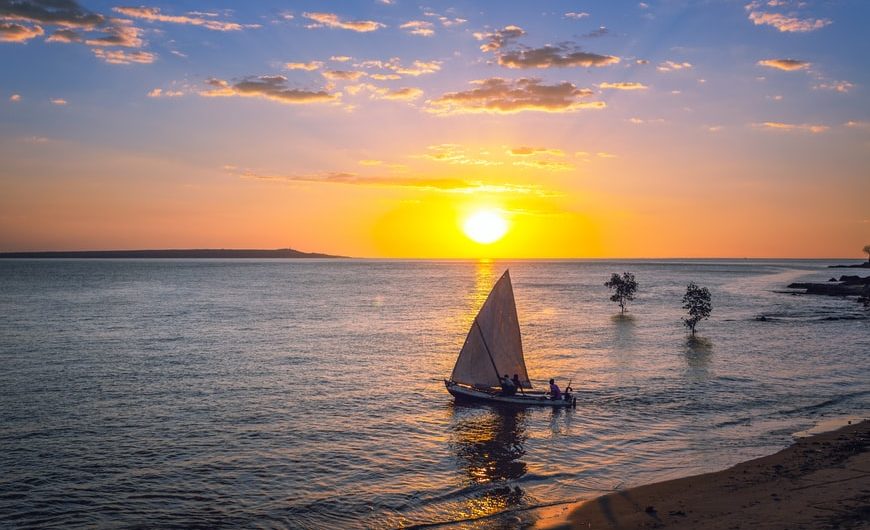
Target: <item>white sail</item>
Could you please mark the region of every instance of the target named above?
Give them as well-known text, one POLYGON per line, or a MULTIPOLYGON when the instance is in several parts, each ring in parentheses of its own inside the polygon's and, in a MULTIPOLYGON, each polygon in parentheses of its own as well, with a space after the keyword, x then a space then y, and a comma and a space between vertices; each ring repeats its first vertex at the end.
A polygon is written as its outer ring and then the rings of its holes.
POLYGON ((493 288, 472 324, 453 370, 451 379, 456 382, 481 387, 499 387, 499 376, 506 374, 510 377, 517 373, 522 388, 531 388, 524 360, 521 336, 509 272, 505 272, 493 288))

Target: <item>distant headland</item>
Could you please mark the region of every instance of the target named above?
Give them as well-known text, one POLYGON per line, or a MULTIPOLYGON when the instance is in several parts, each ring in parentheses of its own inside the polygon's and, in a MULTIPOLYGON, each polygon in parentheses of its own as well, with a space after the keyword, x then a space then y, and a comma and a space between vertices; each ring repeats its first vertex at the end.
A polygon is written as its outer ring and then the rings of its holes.
POLYGON ((290 248, 272 250, 256 249, 176 249, 154 250, 108 250, 86 251, 46 251, 24 252, 8 252, 0 253, 0 259, 145 259, 199 259, 258 258, 346 258, 346 256, 339 256, 320 253, 310 253, 298 251, 290 248))

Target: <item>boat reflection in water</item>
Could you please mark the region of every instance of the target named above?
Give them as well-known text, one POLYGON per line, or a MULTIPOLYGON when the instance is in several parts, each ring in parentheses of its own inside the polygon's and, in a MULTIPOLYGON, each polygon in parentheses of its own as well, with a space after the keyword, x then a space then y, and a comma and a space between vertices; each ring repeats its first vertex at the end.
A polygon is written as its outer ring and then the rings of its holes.
POLYGON ((465 513, 459 514, 462 518, 473 519, 489 515, 526 504, 526 494, 519 485, 512 483, 527 474, 527 464, 521 459, 525 456, 526 428, 526 411, 475 406, 468 406, 455 402, 452 406, 453 416, 449 439, 449 444, 456 454, 458 469, 464 472, 463 480, 466 486, 462 491, 465 497, 465 513))

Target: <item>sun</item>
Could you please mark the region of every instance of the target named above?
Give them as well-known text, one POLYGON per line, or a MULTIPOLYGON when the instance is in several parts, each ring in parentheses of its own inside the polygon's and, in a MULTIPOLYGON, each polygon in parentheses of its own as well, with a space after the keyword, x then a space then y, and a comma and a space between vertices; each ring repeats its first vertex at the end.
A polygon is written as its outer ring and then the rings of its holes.
POLYGON ((490 210, 483 210, 475 213, 468 217, 463 224, 463 232, 472 240, 481 244, 488 244, 496 242, 504 236, 508 229, 508 222, 497 212, 490 210))

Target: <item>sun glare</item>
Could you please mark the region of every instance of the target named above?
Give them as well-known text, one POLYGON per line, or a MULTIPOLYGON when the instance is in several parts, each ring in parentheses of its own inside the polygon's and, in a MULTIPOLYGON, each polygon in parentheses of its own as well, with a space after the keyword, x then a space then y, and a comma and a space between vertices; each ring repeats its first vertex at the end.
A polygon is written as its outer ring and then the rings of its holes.
POLYGON ((463 230, 470 239, 481 244, 489 244, 497 241, 503 237, 508 229, 508 223, 501 215, 496 212, 489 210, 484 210, 475 213, 466 219, 463 225, 463 230))

